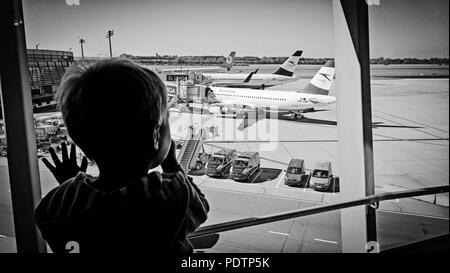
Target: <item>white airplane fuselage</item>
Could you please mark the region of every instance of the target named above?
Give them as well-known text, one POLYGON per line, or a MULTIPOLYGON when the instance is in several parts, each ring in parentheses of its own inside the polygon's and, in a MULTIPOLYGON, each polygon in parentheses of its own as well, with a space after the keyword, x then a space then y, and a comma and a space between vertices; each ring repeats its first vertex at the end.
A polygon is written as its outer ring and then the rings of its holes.
POLYGON ((260 108, 271 108, 271 111, 275 110, 282 111, 290 111, 294 112, 312 108, 325 106, 335 102, 336 98, 332 96, 312 94, 280 90, 265 90, 263 91, 254 89, 242 88, 211 87, 215 98, 220 104, 247 107, 255 109, 260 108))
POLYGON ((227 69, 226 68, 218 66, 212 66, 208 67, 186 67, 172 68, 160 69, 161 72, 181 73, 184 73, 192 71, 193 72, 200 72, 204 71, 217 72, 222 72, 227 69))

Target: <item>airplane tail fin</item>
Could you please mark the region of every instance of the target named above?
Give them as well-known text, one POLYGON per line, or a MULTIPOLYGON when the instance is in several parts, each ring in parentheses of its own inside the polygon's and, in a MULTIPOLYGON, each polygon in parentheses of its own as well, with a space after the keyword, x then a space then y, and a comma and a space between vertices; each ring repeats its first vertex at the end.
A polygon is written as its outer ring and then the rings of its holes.
POLYGON ((303 51, 302 50, 298 50, 300 51, 297 51, 284 62, 278 69, 278 70, 273 73, 273 74, 286 76, 292 77, 294 73, 298 63, 303 51))
POLYGON ((224 63, 220 66, 225 68, 229 71, 232 68, 236 52, 234 51, 233 50, 227 58, 226 58, 224 62, 224 63))
POLYGON ((320 69, 306 86, 301 92, 304 93, 323 95, 328 95, 331 87, 332 82, 334 78, 335 72, 334 60, 329 60, 320 69))

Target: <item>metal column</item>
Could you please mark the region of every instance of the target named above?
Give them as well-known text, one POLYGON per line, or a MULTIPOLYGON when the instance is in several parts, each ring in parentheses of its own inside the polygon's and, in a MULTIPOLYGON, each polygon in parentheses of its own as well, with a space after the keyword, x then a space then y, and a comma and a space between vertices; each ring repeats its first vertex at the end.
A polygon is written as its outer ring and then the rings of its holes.
POLYGON ((0 32, 4 38, 0 44, 0 76, 8 151, 8 162, 16 241, 17 252, 46 252, 46 248, 34 220, 34 210, 37 204, 41 199, 41 193, 35 136, 33 120, 32 104, 27 62, 27 55, 24 28, 22 4, 20 0, 2 0, 0 4, 0 32))
MULTIPOLYGON (((336 86, 338 133, 338 151, 341 182, 341 191, 344 198, 357 198, 374 194, 373 152, 370 81, 368 10, 365 0, 333 0, 334 30, 336 70, 336 86)), ((376 242, 376 227, 375 210, 369 206, 359 207, 341 210, 342 252, 366 252, 367 242, 376 242)))

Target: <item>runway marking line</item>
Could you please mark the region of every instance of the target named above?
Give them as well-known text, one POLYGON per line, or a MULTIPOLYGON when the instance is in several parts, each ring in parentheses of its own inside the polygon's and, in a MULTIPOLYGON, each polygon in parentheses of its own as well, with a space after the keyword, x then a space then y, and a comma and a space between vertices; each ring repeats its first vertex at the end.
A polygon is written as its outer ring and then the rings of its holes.
POLYGON ((338 244, 338 242, 327 240, 315 238, 313 239, 316 241, 327 243, 334 244, 338 244))
POLYGON ((285 236, 289 236, 290 234, 280 232, 272 231, 268 231, 269 233, 281 235, 285 236))

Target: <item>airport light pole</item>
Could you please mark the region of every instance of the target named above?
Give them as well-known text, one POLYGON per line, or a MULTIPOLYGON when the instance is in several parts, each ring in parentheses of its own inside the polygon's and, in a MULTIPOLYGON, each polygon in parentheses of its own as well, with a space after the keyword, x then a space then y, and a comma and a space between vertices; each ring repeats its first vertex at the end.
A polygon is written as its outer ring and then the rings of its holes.
POLYGON ((35 47, 37 51, 40 44, 38 43, 37 44, 36 42, 35 47))
POLYGON ((110 57, 111 59, 112 57, 112 51, 111 40, 111 36, 115 35, 114 34, 114 31, 112 30, 108 30, 106 37, 109 41, 110 57))
POLYGON ((84 54, 83 45, 85 42, 86 41, 82 38, 81 37, 79 41, 81 48, 82 59, 84 60, 84 54))

